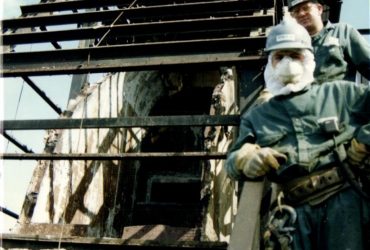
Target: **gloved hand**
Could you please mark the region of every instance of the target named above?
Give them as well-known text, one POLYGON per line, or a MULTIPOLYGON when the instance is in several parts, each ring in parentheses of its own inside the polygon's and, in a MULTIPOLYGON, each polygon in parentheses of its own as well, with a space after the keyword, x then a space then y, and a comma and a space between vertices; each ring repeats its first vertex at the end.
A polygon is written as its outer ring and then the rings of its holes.
POLYGON ((273 149, 268 147, 262 148, 259 145, 246 143, 237 151, 235 160, 235 164, 238 170, 244 173, 247 177, 251 178, 255 178, 264 175, 272 169, 279 169, 280 165, 279 161, 286 161, 287 157, 283 154, 280 153, 273 149))
POLYGON ((352 139, 351 144, 347 151, 347 159, 348 163, 354 166, 360 166, 363 162, 366 157, 370 157, 370 152, 367 148, 365 144, 359 142, 355 139, 352 139))

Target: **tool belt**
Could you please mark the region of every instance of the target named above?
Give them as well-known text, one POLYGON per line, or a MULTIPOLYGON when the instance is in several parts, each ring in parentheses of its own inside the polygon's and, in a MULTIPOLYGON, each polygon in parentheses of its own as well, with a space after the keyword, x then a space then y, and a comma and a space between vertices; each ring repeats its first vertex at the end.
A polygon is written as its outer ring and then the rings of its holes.
POLYGON ((332 195, 341 190, 345 187, 345 179, 338 167, 331 167, 333 168, 317 171, 307 176, 301 177, 293 180, 285 184, 282 184, 281 187, 284 194, 284 199, 287 204, 295 205, 299 205, 307 202, 314 201, 317 205, 317 203, 321 202, 332 195))

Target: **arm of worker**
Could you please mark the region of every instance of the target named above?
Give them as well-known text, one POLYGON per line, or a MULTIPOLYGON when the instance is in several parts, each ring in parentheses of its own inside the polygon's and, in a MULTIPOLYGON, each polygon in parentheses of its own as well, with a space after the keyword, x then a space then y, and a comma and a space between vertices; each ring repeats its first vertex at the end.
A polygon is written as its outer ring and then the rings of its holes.
POLYGON ((361 127, 358 132, 356 136, 351 140, 351 144, 347 151, 347 160, 351 165, 355 166, 359 166, 363 164, 365 160, 370 158, 370 121, 368 124, 361 127))
POLYGON ((348 104, 352 107, 350 108, 356 119, 356 123, 363 124, 357 130, 354 137, 351 141, 350 146, 347 151, 347 157, 348 162, 352 165, 361 165, 365 159, 370 157, 370 86, 362 86, 346 85, 350 87, 346 92, 347 95, 352 96, 353 98, 347 98, 347 106, 348 104), (350 103, 350 99, 355 100, 350 103), (354 96, 350 93, 356 94, 354 96))
POLYGON ((367 145, 358 141, 354 138, 353 140, 352 138, 351 144, 347 151, 347 161, 353 166, 361 166, 366 158, 370 157, 370 149, 369 145, 367 145))
POLYGON ((241 116, 241 122, 239 128, 239 134, 238 138, 231 148, 227 157, 225 167, 226 171, 230 178, 237 180, 247 179, 248 180, 258 180, 272 170, 280 168, 280 163, 285 163, 287 160, 287 156, 269 147, 264 147, 257 144, 258 138, 252 121, 256 119, 252 113, 258 109, 258 107, 252 111, 248 112, 241 116))
POLYGON ((240 179, 245 178, 253 180, 265 175, 273 169, 277 170, 280 166, 280 163, 286 162, 287 158, 286 156, 271 148, 267 147, 261 147, 253 142, 255 141, 255 137, 251 128, 251 124, 247 121, 242 119, 239 136, 236 142, 228 155, 225 166, 229 176, 234 179, 240 179))
POLYGON ((356 29, 351 26, 346 24, 345 27, 346 41, 347 45, 344 52, 345 54, 352 62, 355 66, 357 71, 358 71, 366 78, 370 81, 370 44, 356 29))
POLYGON ((227 171, 232 178, 236 179, 240 179, 242 174, 249 179, 253 180, 265 175, 272 170, 277 170, 280 166, 280 162, 286 162, 287 158, 286 156, 271 148, 267 147, 261 148, 258 144, 245 143, 241 148, 231 153, 228 158, 226 165, 227 171))
POLYGON ((239 126, 239 133, 237 138, 229 150, 226 161, 224 166, 227 173, 229 177, 235 180, 245 179, 245 177, 242 173, 236 166, 235 163, 235 159, 237 155, 237 153, 242 146, 247 143, 250 144, 254 144, 256 140, 252 125, 246 117, 246 114, 242 115, 241 116, 241 122, 239 126))

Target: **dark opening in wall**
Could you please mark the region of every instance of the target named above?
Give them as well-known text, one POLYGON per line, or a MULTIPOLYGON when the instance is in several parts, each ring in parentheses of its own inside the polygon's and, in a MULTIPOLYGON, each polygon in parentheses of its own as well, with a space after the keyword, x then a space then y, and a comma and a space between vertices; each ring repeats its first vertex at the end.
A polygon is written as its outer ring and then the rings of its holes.
MULTIPOLYGON (((183 159, 165 158, 159 159, 146 159, 141 161, 137 174, 137 183, 135 191, 133 218, 133 224, 138 224, 142 223, 151 224, 165 224, 175 226, 184 226, 195 227, 201 225, 204 206, 201 195, 202 189, 202 180, 205 161, 187 158, 183 159)), ((181 152, 202 151, 204 148, 203 128, 195 127, 162 127, 158 128, 149 128, 141 143, 141 152, 181 152)), ((191 115, 208 114, 210 107, 213 88, 209 87, 196 88, 183 88, 179 92, 161 99, 152 110, 151 115, 161 116, 170 115, 191 115)))
POLYGON ((169 180, 166 180, 166 177, 163 178, 156 176, 155 180, 151 180, 150 190, 148 187, 148 202, 157 202, 180 203, 197 203, 200 201, 200 197, 201 183, 200 179, 192 178, 185 178, 181 179, 176 177, 169 180), (164 181, 160 179, 164 179, 164 181))

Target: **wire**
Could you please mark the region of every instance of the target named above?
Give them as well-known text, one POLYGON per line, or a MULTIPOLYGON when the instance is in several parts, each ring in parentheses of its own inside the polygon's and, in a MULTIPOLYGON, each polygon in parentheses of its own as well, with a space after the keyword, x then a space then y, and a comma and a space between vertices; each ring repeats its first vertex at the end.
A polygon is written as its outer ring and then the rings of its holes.
MULTIPOLYGON (((110 27, 106 33, 102 36, 98 43, 97 45, 96 43, 96 47, 98 47, 100 44, 110 32, 111 30, 114 26, 116 22, 120 19, 123 14, 124 14, 125 10, 123 10, 112 23, 110 26, 110 27)), ((134 0, 128 7, 127 9, 130 9, 137 1, 138 0, 134 0)))
MULTIPOLYGON (((20 103, 22 96, 25 83, 25 82, 23 79, 21 88, 18 99, 15 113, 14 118, 15 121, 17 117, 20 104, 20 103)), ((7 144, 5 150, 5 152, 7 152, 10 141, 8 139, 7 144)), ((12 134, 9 135, 13 136, 12 134)))

